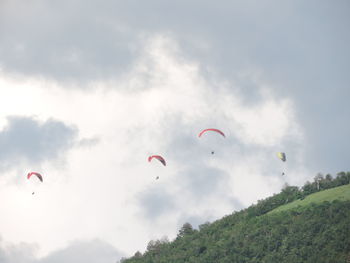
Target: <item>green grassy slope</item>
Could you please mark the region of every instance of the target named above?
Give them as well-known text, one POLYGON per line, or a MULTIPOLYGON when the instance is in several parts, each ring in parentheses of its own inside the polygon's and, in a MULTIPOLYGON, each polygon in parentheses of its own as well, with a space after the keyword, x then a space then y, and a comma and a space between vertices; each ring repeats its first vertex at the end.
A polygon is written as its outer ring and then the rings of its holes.
POLYGON ((280 206, 269 212, 267 213, 270 214, 297 208, 302 209, 306 207, 312 203, 321 203, 325 201, 331 202, 335 200, 344 201, 350 200, 350 185, 344 185, 342 186, 326 190, 312 194, 306 197, 305 199, 301 200, 300 199, 292 202, 285 205, 280 206))

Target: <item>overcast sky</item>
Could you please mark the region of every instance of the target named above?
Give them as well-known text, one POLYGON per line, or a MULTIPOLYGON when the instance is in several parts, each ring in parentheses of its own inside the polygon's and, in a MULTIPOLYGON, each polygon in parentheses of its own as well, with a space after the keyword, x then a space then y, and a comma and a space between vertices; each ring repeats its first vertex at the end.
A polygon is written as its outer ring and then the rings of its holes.
POLYGON ((153 0, 145 2, 136 1, 58 0, 0 0, 0 261, 6 263, 115 262, 123 256, 132 256, 137 250, 144 251, 149 240, 168 236, 171 241, 185 222, 189 222, 195 227, 207 221, 211 222, 281 190, 286 183, 300 186, 320 172, 326 174, 349 170, 350 99, 350 5, 348 0, 330 1, 321 0, 213 1, 186 0, 172 1, 153 0), (198 139, 198 133, 205 128, 219 128, 227 137, 209 132, 198 139), (147 160, 152 153, 162 155, 167 161, 166 167, 154 159, 150 164, 147 160), (31 171, 40 172, 45 180, 42 184, 34 177, 27 181, 26 174, 31 171), (287 153, 287 162, 281 162, 275 154, 281 151, 287 153))

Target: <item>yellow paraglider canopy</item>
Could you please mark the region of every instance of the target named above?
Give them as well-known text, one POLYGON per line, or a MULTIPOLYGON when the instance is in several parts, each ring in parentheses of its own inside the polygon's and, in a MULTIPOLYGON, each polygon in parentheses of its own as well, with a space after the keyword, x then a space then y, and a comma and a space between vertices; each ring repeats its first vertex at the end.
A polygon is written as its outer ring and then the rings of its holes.
POLYGON ((278 152, 277 154, 278 158, 282 160, 284 163, 286 160, 286 154, 283 152, 278 152))

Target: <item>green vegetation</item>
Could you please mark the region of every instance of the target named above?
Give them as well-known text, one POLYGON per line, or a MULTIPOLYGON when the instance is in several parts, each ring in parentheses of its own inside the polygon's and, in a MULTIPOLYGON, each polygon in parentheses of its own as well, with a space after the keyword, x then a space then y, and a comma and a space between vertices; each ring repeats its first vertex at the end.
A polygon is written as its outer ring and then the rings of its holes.
POLYGON ((350 184, 350 172, 346 173, 339 173, 337 177, 317 175, 313 183, 307 182, 303 187, 287 186, 280 192, 241 211, 234 213, 212 223, 207 223, 200 225, 198 230, 193 228, 190 223, 185 223, 179 232, 177 238, 171 242, 166 238, 149 242, 146 253, 136 252, 134 256, 128 259, 121 259, 123 263, 220 263, 256 263, 260 262, 267 263, 309 263, 332 263, 350 263, 350 184))
POLYGON ((350 184, 330 189, 329 189, 309 195, 305 199, 301 200, 300 199, 279 207, 278 207, 267 214, 270 214, 287 210, 291 209, 295 209, 297 208, 301 209, 306 207, 313 203, 321 203, 326 201, 330 202, 335 200, 344 201, 350 200, 350 184))

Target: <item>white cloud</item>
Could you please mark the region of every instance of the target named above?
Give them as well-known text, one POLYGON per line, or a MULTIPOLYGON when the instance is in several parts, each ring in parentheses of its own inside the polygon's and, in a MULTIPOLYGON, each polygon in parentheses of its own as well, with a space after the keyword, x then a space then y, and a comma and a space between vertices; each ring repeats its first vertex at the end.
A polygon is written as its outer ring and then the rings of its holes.
POLYGON ((33 244, 26 243, 14 244, 3 242, 0 238, 0 258, 2 263, 53 263, 66 262, 85 263, 92 262, 90 263, 101 262, 115 262, 121 258, 124 255, 111 245, 98 239, 84 241, 76 240, 68 245, 53 252, 49 255, 40 259, 35 257, 37 246, 33 244))
MULTIPOLYGON (((42 165, 47 178, 36 195, 32 196, 22 174, 9 173, 7 177, 23 178, 18 186, 0 183, 0 199, 9 201, 0 203, 0 229, 4 239, 15 243, 23 241, 40 245, 38 256, 44 256, 76 239, 85 240, 98 238, 129 254, 144 249, 149 239, 166 235, 174 237, 183 221, 192 218, 203 218, 203 222, 218 218, 239 208, 240 204, 247 205, 278 190, 283 183, 279 173, 280 165, 274 153, 288 144, 288 140, 302 141, 301 131, 294 116, 293 102, 286 98, 281 100, 274 97, 272 91, 266 83, 255 83, 263 94, 262 100, 253 105, 245 105, 237 90, 221 84, 223 80, 213 80, 215 85, 204 78, 198 64, 183 57, 180 49, 172 37, 161 35, 146 38, 143 51, 134 68, 122 77, 112 80, 91 83, 87 90, 65 88, 56 83, 35 79, 17 80, 1 74, 0 85, 7 88, 0 89, 0 121, 4 120, 8 115, 33 116, 43 120, 54 118, 77 127, 80 138, 99 138, 89 147, 76 147, 67 152, 65 164, 49 162, 42 165), (227 135, 226 139, 219 139, 209 135, 199 140, 197 135, 200 130, 209 126, 221 127, 227 135), (167 159, 167 167, 147 162, 148 155, 160 153, 167 159), (151 213, 146 219, 147 212, 159 214, 157 219, 150 224, 151 213), (209 150, 214 146, 217 150, 215 156, 210 156, 209 150), (160 180, 153 179, 158 175, 160 180)), ((299 151, 297 143, 292 151, 299 151)))

